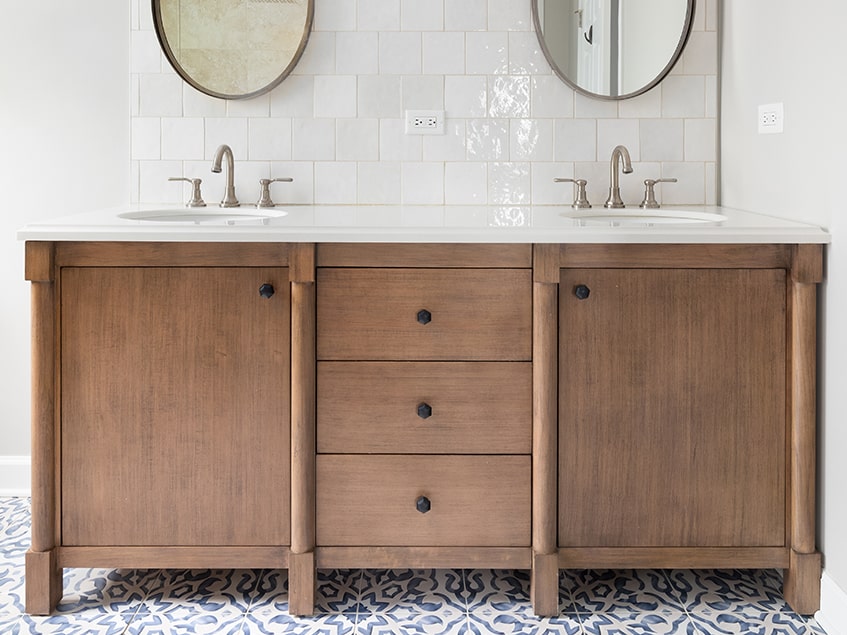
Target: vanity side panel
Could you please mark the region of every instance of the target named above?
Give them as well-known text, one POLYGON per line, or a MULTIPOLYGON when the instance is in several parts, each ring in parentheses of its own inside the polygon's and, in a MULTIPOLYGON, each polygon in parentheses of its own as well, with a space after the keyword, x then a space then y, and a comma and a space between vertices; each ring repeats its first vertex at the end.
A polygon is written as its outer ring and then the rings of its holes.
POLYGON ((63 544, 67 546, 236 545, 287 545, 289 541, 289 288, 287 268, 250 268, 70 267, 62 270, 62 454, 63 544), (261 297, 257 289, 266 282, 276 289, 271 299, 261 297))

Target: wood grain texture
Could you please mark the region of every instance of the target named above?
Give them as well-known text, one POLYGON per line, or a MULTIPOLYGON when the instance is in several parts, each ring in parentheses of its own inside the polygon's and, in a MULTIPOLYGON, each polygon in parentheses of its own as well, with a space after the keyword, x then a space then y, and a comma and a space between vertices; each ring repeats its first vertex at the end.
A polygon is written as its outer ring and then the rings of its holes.
POLYGON ((821 576, 822 564, 821 554, 816 552, 812 553, 797 553, 791 549, 788 565, 784 573, 783 584, 783 589, 785 600, 796 613, 803 615, 812 615, 820 609, 821 576))
POLYGON ((526 362, 319 362, 318 367, 317 451, 323 453, 524 454, 530 454, 532 434, 531 410, 532 394, 532 365, 526 362), (431 416, 423 419, 418 413, 418 406, 425 403, 431 407, 431 416))
POLYGON ((527 270, 437 269, 334 269, 318 269, 317 296, 318 328, 317 350, 319 360, 445 361, 450 360, 494 361, 527 361, 531 359, 531 272, 527 270), (418 312, 425 309, 431 313, 431 321, 426 324, 418 323, 418 312))
POLYGON ((533 246, 533 281, 539 283, 558 284, 559 278, 561 247, 557 244, 537 244, 533 246))
POLYGON ((63 544, 67 546, 284 545, 289 543, 289 288, 286 268, 65 268, 62 273, 62 446, 63 544), (257 293, 262 283, 272 283, 277 292, 268 300, 257 293))
POLYGON ((167 242, 56 242, 56 261, 59 266, 109 266, 113 267, 142 265, 146 266, 179 267, 195 266, 218 267, 234 266, 247 267, 288 267, 290 245, 286 243, 242 243, 228 242, 224 243, 186 242, 181 243, 167 242))
POLYGON ((62 580, 62 572, 57 560, 57 549, 37 553, 29 549, 25 555, 25 567, 26 571, 25 590, 25 609, 27 614, 34 615, 50 615, 56 607, 63 594, 62 580))
POLYGON ((651 244, 568 244, 561 246, 560 262, 562 267, 573 268, 615 268, 622 267, 645 268, 754 268, 788 268, 791 261, 792 245, 766 244, 747 245, 743 244, 670 244, 661 245, 651 244))
POLYGON ((56 486, 57 477, 56 418, 56 365, 54 284, 46 282, 32 282, 31 287, 31 459, 32 524, 31 529, 31 549, 36 552, 48 552, 57 545, 58 529, 55 522, 56 513, 58 508, 56 486))
POLYGON ((557 542, 557 475, 558 401, 557 397, 558 355, 558 288, 558 284, 534 283, 533 302, 533 436, 532 445, 533 467, 532 502, 533 524, 533 549, 535 556, 555 553, 557 542))
POLYGON ((306 616, 314 613, 316 585, 316 576, 315 555, 314 550, 306 553, 292 553, 290 557, 288 590, 289 602, 289 614, 299 616, 306 616))
POLYGON ((811 284, 820 283, 823 278, 823 245, 809 244, 803 244, 801 245, 791 245, 791 252, 790 276, 793 281, 798 283, 811 284))
POLYGON ((317 460, 317 542, 319 546, 438 546, 497 547, 530 546, 530 456, 318 455, 317 460), (426 514, 416 510, 416 501, 421 495, 431 500, 431 508, 426 514))
POLYGON ((528 268, 532 266, 532 244, 434 244, 412 243, 322 243, 317 246, 317 266, 322 267, 398 267, 431 268, 528 268))
POLYGON ((114 547, 63 547, 59 549, 59 564, 65 567, 127 568, 176 568, 197 569, 220 568, 288 568, 289 551, 287 547, 277 546, 261 546, 239 547, 209 546, 205 547, 191 546, 170 547, 166 546, 144 547, 118 546, 114 547))
POLYGON ((315 350, 315 284, 294 282, 291 286, 292 298, 292 380, 291 397, 292 401, 291 478, 292 513, 291 545, 292 553, 301 554, 311 552, 315 546, 315 505, 316 399, 315 376, 316 371, 315 350))
POLYGON ((534 615, 551 617, 559 615, 559 569, 557 552, 547 554, 533 553, 530 589, 530 597, 534 615))
POLYGON ((560 289, 559 386, 559 546, 564 547, 738 547, 785 546, 785 271, 781 270, 603 270, 563 270, 560 289), (572 290, 581 283, 590 287, 590 298, 580 301, 572 290))
POLYGON ((788 410, 790 434, 790 543, 794 551, 801 554, 810 554, 815 552, 816 522, 816 382, 816 284, 791 283, 789 290, 789 319, 788 410))
POLYGON ((291 282, 315 282, 315 276, 316 246, 310 243, 299 243, 290 245, 290 250, 289 257, 290 265, 289 270, 291 282))
POLYGON ((559 548, 559 567, 563 569, 576 569, 593 568, 604 569, 627 568, 641 569, 648 568, 681 568, 700 569, 723 568, 781 568, 789 566, 789 550, 784 547, 711 547, 707 548, 673 547, 611 548, 589 547, 587 548, 559 548))
POLYGON ((482 568, 529 569, 531 565, 531 550, 526 547, 395 547, 374 546, 370 547, 318 547, 316 551, 317 568, 410 568, 414 569, 435 568, 462 568, 477 569, 482 568))
POLYGON ((55 243, 50 242, 28 241, 25 245, 25 279, 31 282, 54 282, 55 247, 55 243))

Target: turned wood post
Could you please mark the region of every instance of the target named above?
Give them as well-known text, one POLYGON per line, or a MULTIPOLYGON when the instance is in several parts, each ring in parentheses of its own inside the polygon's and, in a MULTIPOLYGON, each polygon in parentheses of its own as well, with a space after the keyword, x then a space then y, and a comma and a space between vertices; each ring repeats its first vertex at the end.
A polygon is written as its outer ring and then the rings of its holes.
POLYGON ((821 555, 816 550, 816 359, 817 340, 816 323, 817 283, 822 281, 822 245, 796 245, 793 250, 790 266, 788 297, 788 320, 787 409, 790 453, 789 528, 789 566, 784 575, 784 593, 786 600, 798 614, 811 614, 819 609, 820 597, 821 555))
POLYGON ((31 436, 32 502, 31 547, 26 556, 26 610, 28 614, 47 615, 52 612, 62 595, 62 571, 58 566, 57 549, 60 541, 56 519, 57 508, 56 473, 57 439, 55 402, 56 398, 55 386, 56 340, 54 313, 54 244, 49 242, 28 242, 26 246, 25 277, 31 284, 32 391, 31 436))
POLYGON ((533 247, 533 341, 532 345, 533 373, 532 508, 532 558, 531 599, 535 613, 540 616, 554 616, 558 614, 557 488, 558 390, 558 313, 559 245, 538 244, 533 247))
POLYGON ((315 477, 316 455, 315 427, 316 423, 316 347, 315 248, 313 244, 299 244, 292 247, 290 264, 291 296, 291 539, 289 565, 289 612, 293 615, 308 615, 314 612, 315 582, 315 549, 316 541, 315 518, 315 477))

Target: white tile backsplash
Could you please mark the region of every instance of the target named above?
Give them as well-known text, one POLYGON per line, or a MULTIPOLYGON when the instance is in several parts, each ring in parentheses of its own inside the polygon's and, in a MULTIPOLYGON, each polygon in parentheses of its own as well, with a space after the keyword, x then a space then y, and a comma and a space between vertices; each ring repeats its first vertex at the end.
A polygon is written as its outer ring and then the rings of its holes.
POLYGON ((673 204, 714 203, 716 196, 717 0, 702 1, 684 57, 662 84, 637 98, 620 102, 593 99, 575 92, 551 72, 533 31, 529 2, 510 0, 325 0, 315 3, 314 28, 300 62, 289 77, 267 95, 248 100, 224 101, 204 95, 183 82, 162 57, 147 10, 132 17, 130 85, 132 89, 131 166, 133 200, 144 202, 182 202, 188 197, 185 184, 166 182, 169 176, 201 176, 206 200, 214 201, 223 194, 223 176, 209 173, 211 156, 218 144, 228 143, 234 150, 239 198, 251 201, 258 193, 257 178, 292 175, 294 182, 274 184, 274 200, 298 203, 504 205, 502 210, 487 218, 484 209, 469 207, 469 222, 501 224, 526 223, 526 213, 514 205, 571 203, 573 186, 551 181, 555 177, 588 178, 591 203, 601 206, 608 192, 609 153, 620 142, 631 151, 635 172, 621 178, 625 202, 636 206, 641 199, 644 178, 676 176, 680 182, 657 187, 658 200, 673 204), (414 136, 403 133, 405 109, 446 110, 445 135, 414 136))

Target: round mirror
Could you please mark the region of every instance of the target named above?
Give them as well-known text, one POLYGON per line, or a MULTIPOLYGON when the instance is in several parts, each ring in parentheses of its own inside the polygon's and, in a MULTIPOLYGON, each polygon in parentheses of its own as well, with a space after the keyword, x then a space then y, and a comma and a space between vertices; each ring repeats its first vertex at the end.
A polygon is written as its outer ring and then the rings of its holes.
POLYGON ((691 29, 695 0, 532 0, 533 20, 542 50, 555 73, 576 90, 584 94, 603 99, 622 99, 636 96, 655 86, 672 68, 682 51, 691 29))
POLYGON ((313 14, 313 0, 151 0, 157 37, 170 64, 185 81, 198 90, 212 96, 225 99, 245 99, 265 93, 280 83, 293 69, 303 52, 311 29, 313 14))

